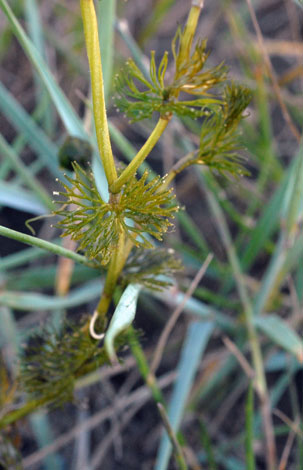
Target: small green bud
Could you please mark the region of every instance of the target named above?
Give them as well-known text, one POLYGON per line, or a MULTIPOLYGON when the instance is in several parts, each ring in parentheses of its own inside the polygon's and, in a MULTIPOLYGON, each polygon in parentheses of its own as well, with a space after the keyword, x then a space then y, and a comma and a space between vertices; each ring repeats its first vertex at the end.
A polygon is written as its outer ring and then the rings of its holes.
POLYGON ((60 148, 58 153, 59 163, 61 167, 67 170, 73 171, 72 163, 76 161, 82 168, 87 168, 91 160, 92 154, 92 147, 88 141, 72 136, 68 136, 65 140, 63 144, 60 148))

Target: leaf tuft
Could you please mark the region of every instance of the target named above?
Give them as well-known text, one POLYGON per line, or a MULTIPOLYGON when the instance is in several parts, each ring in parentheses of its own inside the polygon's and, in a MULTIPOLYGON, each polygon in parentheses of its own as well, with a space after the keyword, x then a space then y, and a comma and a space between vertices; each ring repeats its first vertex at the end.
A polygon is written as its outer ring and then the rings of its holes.
POLYGON ((173 113, 181 117, 199 118, 208 114, 211 110, 215 111, 221 103, 221 97, 209 91, 224 82, 227 76, 227 69, 222 63, 205 71, 204 69, 209 53, 206 52, 206 40, 200 40, 197 44, 192 55, 186 63, 180 63, 179 56, 176 47, 179 31, 172 44, 172 48, 176 69, 175 75, 171 83, 167 84, 165 78, 168 62, 168 51, 165 52, 158 67, 156 65, 154 52, 151 53, 149 80, 147 79, 132 59, 128 60, 124 69, 115 79, 115 105, 130 118, 132 122, 152 117, 154 112, 159 112, 162 118, 169 116, 173 113), (180 92, 184 96, 189 95, 188 99, 179 99, 180 92), (195 98, 191 99, 193 94, 195 98))
POLYGON ((132 251, 125 265, 122 275, 122 282, 125 284, 140 284, 149 289, 156 291, 164 290, 172 285, 172 277, 174 273, 182 269, 182 265, 180 259, 176 258, 174 250, 163 248, 156 248, 153 250, 144 250, 140 248, 135 248, 132 251))
POLYGON ((74 178, 66 177, 71 186, 62 182, 65 192, 58 193, 65 197, 65 201, 61 201, 62 207, 54 213, 63 218, 58 222, 58 226, 64 229, 63 236, 69 236, 79 243, 78 250, 83 250, 88 258, 99 260, 101 264, 106 265, 116 249, 121 231, 137 246, 149 248, 153 246, 146 235, 146 233, 162 241, 162 235, 173 225, 169 220, 179 208, 174 202, 174 196, 171 189, 161 189, 165 179, 158 176, 147 183, 148 174, 147 170, 140 179, 133 178, 125 184, 120 195, 112 195, 108 203, 104 202, 99 193, 92 173, 85 171, 75 161, 73 167, 75 174, 74 178))
MULTIPOLYGON (((26 391, 32 399, 41 399, 52 405, 58 406, 72 399, 75 381, 79 377, 88 372, 93 370, 110 361, 104 348, 99 346, 98 342, 92 339, 88 332, 87 326, 89 318, 85 315, 78 326, 65 319, 59 330, 51 326, 47 326, 32 336, 23 351, 20 368, 20 381, 26 391)), ((116 343, 117 349, 126 342, 122 334, 116 343)))

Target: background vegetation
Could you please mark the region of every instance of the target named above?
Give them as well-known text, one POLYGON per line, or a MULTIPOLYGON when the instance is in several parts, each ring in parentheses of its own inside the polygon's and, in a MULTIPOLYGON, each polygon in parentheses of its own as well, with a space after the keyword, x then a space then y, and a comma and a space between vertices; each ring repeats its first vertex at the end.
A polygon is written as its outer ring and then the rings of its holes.
MULTIPOLYGON (((121 364, 91 372, 75 381, 75 403, 46 411, 40 408, 15 424, 5 421, 5 416, 17 416, 27 399, 13 379, 18 375, 20 351, 32 333, 47 323, 50 351, 54 334, 61 334, 62 318, 66 312, 70 321, 93 311, 101 288, 99 273, 86 265, 81 255, 75 255, 71 285, 67 287, 59 274, 67 266, 66 261, 36 246, 29 248, 5 228, 27 233, 26 220, 53 210, 52 191, 59 188, 56 178, 62 175, 58 165, 58 152, 67 134, 82 136, 91 128, 91 111, 88 103, 89 77, 78 1, 0 0, 1 58, 0 110, 1 118, 0 155, 1 251, 0 333, 1 355, 0 423, 7 424, 0 437, 1 465, 10 469, 151 469, 164 470, 170 468, 250 470, 257 469, 299 469, 303 468, 302 417, 302 370, 303 247, 302 228, 303 202, 303 157, 300 145, 302 122, 302 9, 291 0, 238 1, 234 0, 206 0, 197 33, 208 40, 210 66, 224 61, 230 68, 232 77, 252 90, 253 97, 247 117, 242 124, 241 144, 245 146, 245 166, 250 173, 236 180, 223 177, 200 167, 189 168, 176 181, 177 200, 186 209, 178 213, 175 231, 168 235, 169 242, 182 258, 184 270, 177 274, 175 287, 162 293, 143 291, 140 296, 135 324, 150 367, 140 373, 130 349, 123 351, 121 364), (156 407, 152 380, 155 376, 168 408, 156 407), (256 364, 266 372, 264 382, 250 359, 258 343, 263 353, 256 364), (161 433, 168 413, 170 439, 161 433), (171 458, 171 440, 174 444, 175 458, 171 458)), ((168 50, 178 24, 184 24, 191 1, 152 0, 104 1, 96 2, 100 24, 103 65, 111 135, 115 155, 128 162, 152 131, 152 122, 143 121, 130 127, 127 119, 116 111, 112 97, 113 77, 130 55, 142 70, 147 68, 151 49, 156 50, 156 61, 168 50)), ((199 140, 199 125, 191 120, 174 118, 147 162, 154 171, 163 174, 199 140)), ((52 226, 49 218, 33 223, 37 235, 44 240, 59 244, 60 231, 52 226)), ((62 369, 72 367, 77 358, 68 360, 62 354, 62 369)), ((132 350, 136 353, 136 342, 133 337, 132 350)), ((72 325, 65 338, 71 338, 72 325)))

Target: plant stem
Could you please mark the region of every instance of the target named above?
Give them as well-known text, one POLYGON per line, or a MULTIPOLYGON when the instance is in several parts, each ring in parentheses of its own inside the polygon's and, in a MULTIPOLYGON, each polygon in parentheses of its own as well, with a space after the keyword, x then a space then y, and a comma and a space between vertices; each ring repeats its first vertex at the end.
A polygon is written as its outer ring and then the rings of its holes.
POLYGON ((91 78, 92 95, 94 116, 97 140, 99 151, 109 186, 117 179, 117 175, 110 141, 107 118, 105 104, 104 88, 99 40, 98 29, 96 14, 93 0, 80 0, 81 8, 87 52, 90 70, 91 78))
POLYGON ((122 228, 117 248, 109 264, 109 268, 108 269, 104 287, 97 309, 98 314, 101 321, 104 321, 106 315, 111 301, 113 296, 117 281, 125 262, 124 254, 125 242, 125 234, 122 228))
POLYGON ((192 165, 192 161, 196 153, 195 151, 194 151, 187 154, 183 157, 171 168, 169 172, 165 178, 165 181, 162 186, 161 189, 162 190, 167 188, 176 176, 178 174, 184 170, 186 168, 191 165, 192 165))
POLYGON ((160 403, 163 405, 165 405, 164 399, 161 391, 157 384, 156 379, 154 375, 150 370, 148 363, 143 350, 139 342, 136 334, 132 326, 129 329, 129 341, 133 356, 135 357, 139 371, 146 384, 150 388, 153 398, 156 403, 160 403))
POLYGON ((15 410, 10 412, 1 418, 0 419, 0 430, 21 419, 29 414, 33 411, 36 410, 47 403, 50 399, 48 396, 47 398, 43 397, 45 398, 28 401, 24 406, 23 406, 18 409, 15 410))
MULTIPOLYGON (((139 167, 152 150, 166 128, 168 123, 171 119, 171 115, 167 117, 161 117, 152 133, 146 142, 117 180, 110 186, 110 191, 113 193, 118 193, 129 178, 133 176, 139 167)), ((180 67, 189 59, 193 40, 195 33, 200 13, 203 6, 204 0, 193 0, 192 4, 185 27, 180 46, 177 69, 175 78, 177 78, 180 67)))
POLYGON ((0 235, 10 238, 29 245, 34 246, 53 253, 59 256, 62 256, 71 259, 75 261, 93 268, 98 268, 99 266, 95 264, 83 255, 80 255, 53 243, 48 242, 39 238, 34 237, 5 227, 0 225, 0 235))
POLYGON ((182 449, 179 443, 176 435, 171 425, 170 424, 168 416, 165 409, 162 404, 157 403, 158 409, 161 417, 168 436, 171 442, 172 446, 174 450, 174 454, 176 462, 178 465, 179 470, 188 470, 188 467, 184 457, 182 449))
POLYGON ((110 191, 113 193, 118 193, 121 189, 124 184, 134 175, 139 167, 154 147, 160 138, 162 134, 166 128, 172 116, 166 118, 160 117, 154 129, 149 137, 137 154, 125 169, 120 176, 110 187, 110 191))

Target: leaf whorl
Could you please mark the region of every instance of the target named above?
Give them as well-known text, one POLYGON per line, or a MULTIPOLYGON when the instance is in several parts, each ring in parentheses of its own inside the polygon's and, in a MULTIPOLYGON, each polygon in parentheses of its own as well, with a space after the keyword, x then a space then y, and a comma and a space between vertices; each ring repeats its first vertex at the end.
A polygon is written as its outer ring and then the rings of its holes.
POLYGON ((173 225, 170 220, 178 209, 174 201, 174 196, 171 189, 161 189, 166 178, 157 177, 148 182, 148 172, 144 173, 140 179, 134 178, 127 182, 119 195, 113 195, 108 202, 104 202, 99 193, 92 173, 84 170, 75 162, 73 166, 75 177, 65 176, 70 184, 61 183, 66 191, 58 193, 65 197, 65 201, 61 201, 62 207, 54 213, 62 218, 56 226, 64 229, 63 236, 69 236, 79 243, 78 250, 84 251, 87 257, 91 259, 98 259, 102 265, 106 265, 117 247, 120 233, 124 231, 126 236, 132 240, 135 245, 149 248, 153 246, 146 234, 162 241, 162 235, 173 225))

